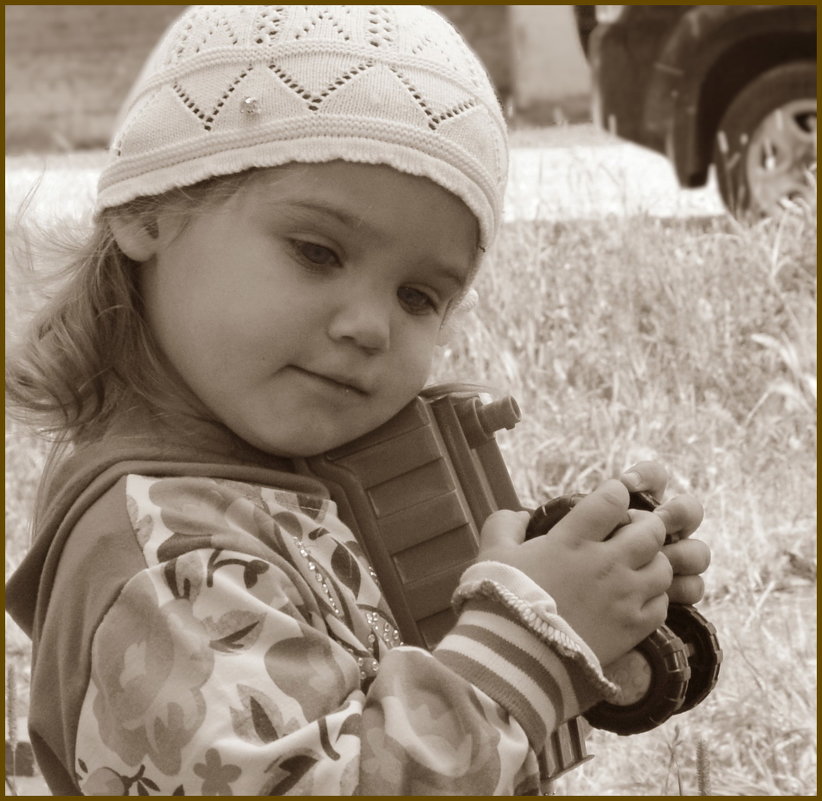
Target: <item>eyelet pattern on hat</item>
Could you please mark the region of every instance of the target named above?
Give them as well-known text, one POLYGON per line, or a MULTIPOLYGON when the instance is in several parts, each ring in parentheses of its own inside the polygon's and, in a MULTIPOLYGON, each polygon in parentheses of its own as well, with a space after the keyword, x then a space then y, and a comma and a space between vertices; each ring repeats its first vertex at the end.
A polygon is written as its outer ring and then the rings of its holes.
POLYGON ((462 199, 478 218, 483 248, 492 241, 500 223, 507 170, 507 141, 504 120, 493 88, 481 63, 449 22, 434 11, 418 6, 220 6, 192 6, 168 31, 150 57, 123 108, 99 184, 98 209, 109 208, 133 199, 254 167, 270 167, 292 162, 348 161, 383 164, 433 180, 462 199))

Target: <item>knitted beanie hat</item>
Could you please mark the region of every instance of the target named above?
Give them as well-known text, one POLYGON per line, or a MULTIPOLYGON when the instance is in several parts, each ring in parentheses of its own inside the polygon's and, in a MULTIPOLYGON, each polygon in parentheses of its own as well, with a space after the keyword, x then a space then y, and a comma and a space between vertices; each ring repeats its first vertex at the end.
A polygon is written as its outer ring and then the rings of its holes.
POLYGON ((172 25, 149 58, 123 109, 98 188, 98 210, 252 167, 271 167, 293 162, 345 161, 388 165, 407 173, 429 178, 462 199, 478 218, 483 248, 493 240, 500 221, 507 170, 507 143, 504 119, 485 69, 451 24, 435 12, 420 6, 249 6, 192 6, 172 25))

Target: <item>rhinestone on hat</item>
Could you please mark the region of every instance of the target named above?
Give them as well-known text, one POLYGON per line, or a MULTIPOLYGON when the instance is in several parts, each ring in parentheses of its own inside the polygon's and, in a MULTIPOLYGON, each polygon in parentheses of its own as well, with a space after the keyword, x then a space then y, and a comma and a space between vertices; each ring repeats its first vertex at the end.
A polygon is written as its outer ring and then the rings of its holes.
POLYGON ((251 116, 258 116, 261 112, 261 106, 259 100, 255 97, 250 96, 243 98, 240 104, 240 109, 242 113, 251 116))

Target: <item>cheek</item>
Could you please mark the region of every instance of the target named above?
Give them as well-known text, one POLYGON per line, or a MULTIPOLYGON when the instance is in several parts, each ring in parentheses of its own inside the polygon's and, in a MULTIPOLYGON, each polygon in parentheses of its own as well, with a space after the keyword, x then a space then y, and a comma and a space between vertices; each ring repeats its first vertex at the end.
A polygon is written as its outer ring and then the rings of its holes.
POLYGON ((422 335, 417 332, 416 336, 410 338, 407 347, 401 349, 395 358, 395 370, 397 383, 403 387, 410 398, 417 394, 426 382, 430 373, 436 346, 439 328, 433 328, 422 335))
POLYGON ((230 377, 236 379, 244 369, 244 354, 251 352, 242 339, 248 336, 248 331, 237 325, 230 305, 204 288, 194 294, 176 279, 176 275, 168 274, 165 280, 150 282, 145 311, 150 330, 171 371, 169 378, 180 382, 207 405, 230 377))
POLYGON ((178 298, 178 287, 166 270, 160 268, 156 261, 141 268, 139 283, 145 321, 155 341, 166 356, 173 359, 173 345, 185 339, 191 329, 189 318, 192 310, 190 302, 180 306, 178 298), (172 313, 176 307, 178 314, 172 313))

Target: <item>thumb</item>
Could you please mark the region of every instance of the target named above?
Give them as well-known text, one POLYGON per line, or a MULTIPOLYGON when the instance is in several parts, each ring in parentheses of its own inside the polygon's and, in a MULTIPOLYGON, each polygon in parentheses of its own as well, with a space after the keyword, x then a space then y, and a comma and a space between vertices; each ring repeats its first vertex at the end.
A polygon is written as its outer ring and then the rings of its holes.
POLYGON ((489 515, 482 527, 480 538, 480 550, 488 550, 501 546, 510 546, 522 543, 525 538, 525 532, 530 516, 527 511, 498 510, 489 515))
POLYGON ((629 496, 627 488, 618 480, 612 479, 606 481, 593 492, 580 499, 571 510, 555 527, 557 534, 595 541, 604 541, 618 527, 631 522, 628 514, 629 496))

